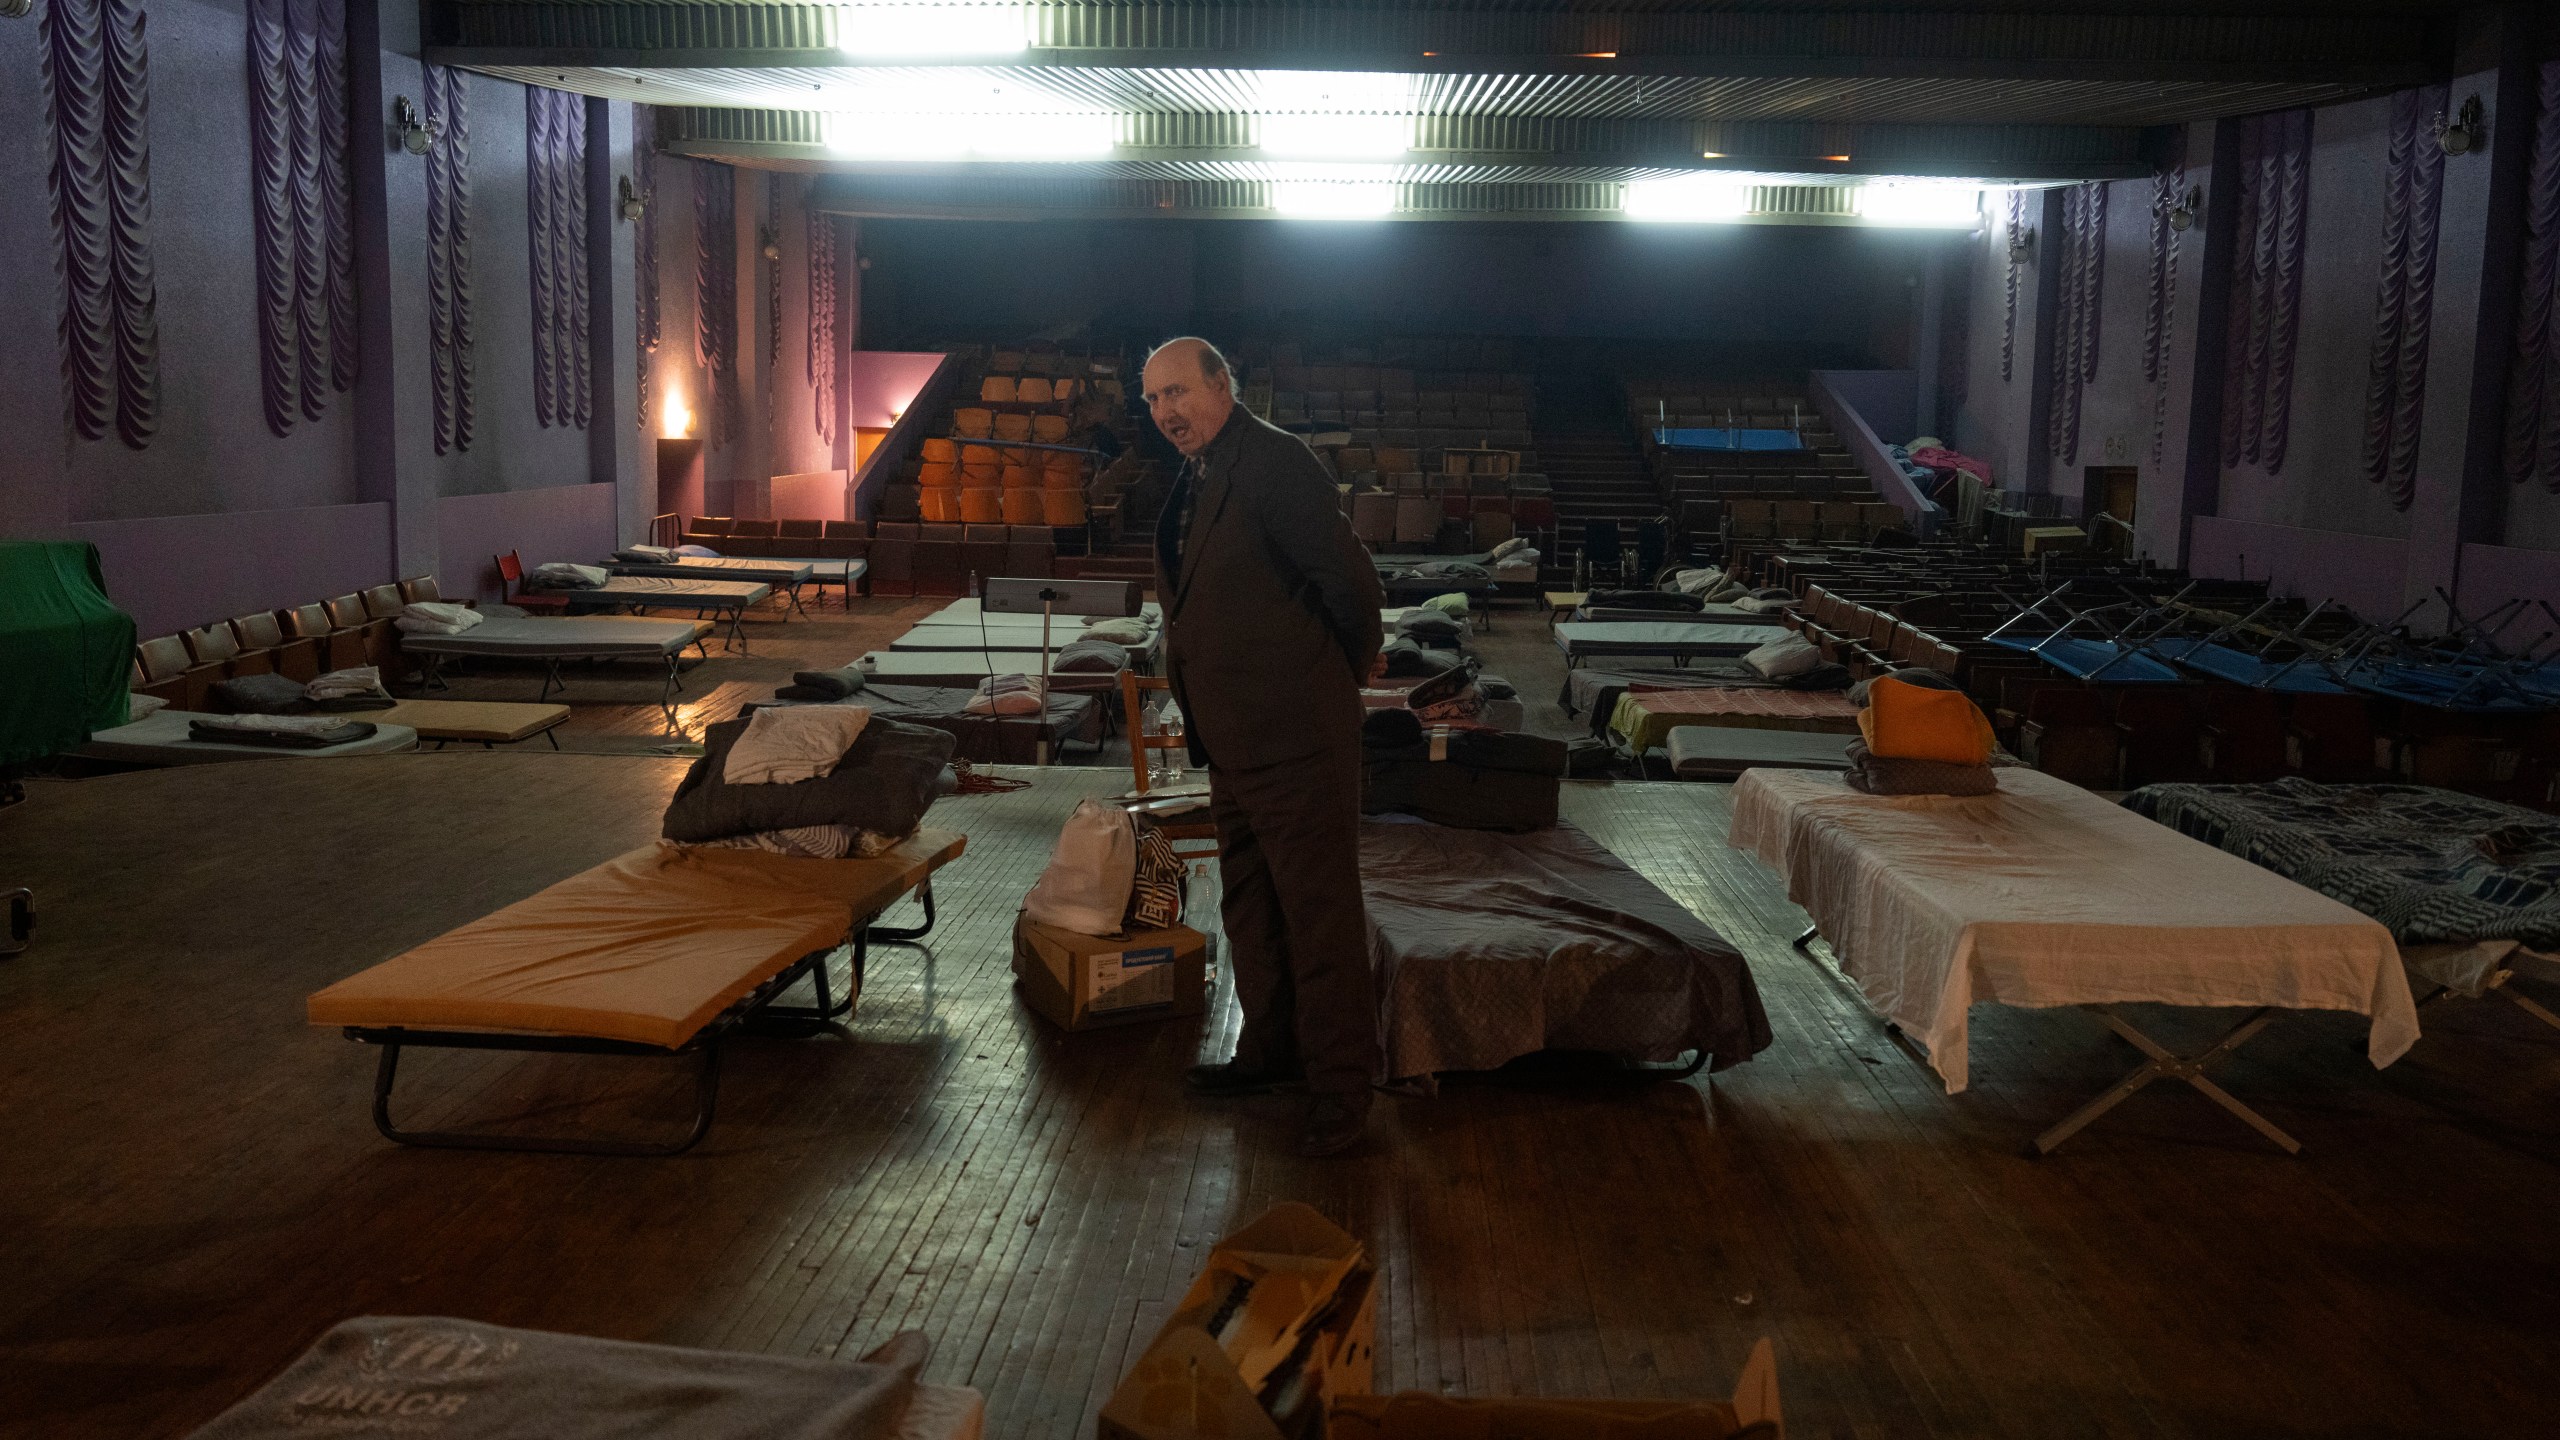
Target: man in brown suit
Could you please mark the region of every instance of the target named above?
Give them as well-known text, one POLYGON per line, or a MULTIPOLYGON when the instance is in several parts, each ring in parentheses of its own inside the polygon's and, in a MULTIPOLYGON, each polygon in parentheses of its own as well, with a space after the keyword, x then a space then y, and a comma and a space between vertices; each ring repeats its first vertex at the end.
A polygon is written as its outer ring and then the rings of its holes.
POLYGON ((1333 1154, 1358 1142, 1381 1061, 1358 858, 1361 704, 1357 693, 1380 648, 1383 593, 1368 555, 1342 516, 1333 478, 1302 441, 1240 408, 1230 366, 1208 341, 1183 337, 1156 349, 1143 368, 1143 392, 1157 427, 1188 460, 1157 525, 1158 592, 1166 615, 1168 672, 1195 762, 1207 769, 1221 846, 1222 913, 1243 1020, 1233 1060, 1192 1069, 1193 1088, 1214 1095, 1246 1095, 1303 1083, 1310 1095, 1301 1153, 1333 1154))

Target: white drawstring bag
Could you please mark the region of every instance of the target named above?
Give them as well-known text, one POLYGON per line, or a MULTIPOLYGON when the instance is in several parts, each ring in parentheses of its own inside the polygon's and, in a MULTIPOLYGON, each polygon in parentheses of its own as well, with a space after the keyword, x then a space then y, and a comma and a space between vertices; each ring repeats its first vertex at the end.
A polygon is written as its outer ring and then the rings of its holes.
POLYGON ((1136 874, 1137 847, 1133 821, 1125 809, 1088 798, 1081 802, 1062 828, 1052 859, 1024 901, 1024 913, 1034 922, 1070 932, 1098 936, 1118 933, 1123 927, 1136 874))

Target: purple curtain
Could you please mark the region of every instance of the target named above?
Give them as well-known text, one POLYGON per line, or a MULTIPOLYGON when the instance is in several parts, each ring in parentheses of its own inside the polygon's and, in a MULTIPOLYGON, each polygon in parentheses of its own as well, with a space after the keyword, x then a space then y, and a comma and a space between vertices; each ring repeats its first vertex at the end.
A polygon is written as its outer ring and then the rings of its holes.
POLYGON ((58 332, 70 423, 82 438, 101 439, 111 427, 130 448, 144 448, 156 430, 158 402, 156 287, 150 230, 147 56, 143 0, 48 0, 40 12, 41 81, 52 130, 48 196, 64 293, 58 332))
POLYGON ((2272 473, 2282 469, 2289 436, 2290 391, 2295 366, 2307 218, 2312 112, 2301 110, 2242 119, 2240 194, 2230 320, 2228 329, 2222 445, 2224 465, 2255 464, 2272 473))
POLYGON ((766 329, 767 349, 764 372, 764 392, 767 403, 766 425, 769 434, 774 420, 773 410, 779 390, 778 379, 782 325, 781 267, 780 256, 782 241, 782 175, 769 172, 764 178, 766 216, 759 235, 776 250, 776 257, 766 263, 766 329))
POLYGON ((534 397, 537 420, 541 426, 587 427, 592 411, 586 195, 586 103, 581 95, 530 85, 525 92, 534 397))
POLYGON ((634 240, 638 423, 645 430, 656 424, 651 412, 652 362, 661 340, 660 284, 657 236, 659 218, 656 191, 657 165, 654 107, 634 103, 632 126, 632 183, 643 202, 643 214, 635 226, 634 240))
POLYGON ((694 193, 696 309, 695 347, 713 447, 727 444, 733 429, 734 387, 730 382, 737 342, 737 272, 735 254, 735 172, 727 165, 697 161, 693 167, 694 193))
POLYGON ((2048 335, 2055 391, 2049 412, 2048 449, 2053 456, 2068 463, 2077 460, 2084 390, 2095 378, 2099 354, 2107 188, 2106 182, 2088 182, 2072 187, 2063 198, 2063 232, 2057 257, 2061 270, 2055 320, 2048 335))
POLYGON ((321 418, 331 392, 352 389, 358 366, 348 157, 348 94, 344 0, 249 0, 247 14, 253 207, 258 293, 261 390, 267 424, 276 435, 288 435, 299 420, 321 418))
POLYGON ((2527 226, 2519 298, 2516 340, 2510 375, 2504 460, 2509 480, 2521 484, 2536 480, 2560 494, 2560 60, 2542 65, 2539 80, 2539 111, 2533 136, 2527 196, 2527 226))
POLYGON ((2000 354, 2000 374, 2004 383, 2013 379, 2017 312, 2020 283, 2021 262, 2016 255, 2027 234, 2026 213, 2026 198, 2023 192, 2013 189, 2008 195, 2008 212, 2005 236, 2007 251, 2005 262, 2003 331, 2000 354))
POLYGON ((811 209, 808 214, 807 292, 810 311, 807 369, 813 393, 816 433, 831 446, 837 440, 841 421, 837 380, 836 354, 838 311, 837 268, 837 234, 833 216, 811 209))
POLYGON ((460 70, 433 64, 425 65, 423 119, 439 136, 425 158, 430 351, 435 447, 438 454, 468 449, 474 436, 472 288, 470 241, 470 160, 466 77, 460 70))
POLYGON ((2185 132, 2182 126, 2176 133, 2171 158, 2154 176, 2149 236, 2149 264, 2145 318, 2143 377, 2153 388, 2153 418, 2150 454, 2155 466, 2165 459, 2166 418, 2170 379, 2169 357, 2173 348, 2177 272, 2180 232, 2170 222, 2170 210, 2183 203, 2188 187, 2184 158, 2185 132))
POLYGON ((2383 188, 2384 251, 2379 282, 2365 406, 2363 470, 2367 480, 2385 486, 2395 508, 2406 510, 2412 504, 2423 406, 2439 226, 2444 153, 2428 132, 2428 121, 2446 108, 2448 87, 2435 85, 2394 95, 2383 188))

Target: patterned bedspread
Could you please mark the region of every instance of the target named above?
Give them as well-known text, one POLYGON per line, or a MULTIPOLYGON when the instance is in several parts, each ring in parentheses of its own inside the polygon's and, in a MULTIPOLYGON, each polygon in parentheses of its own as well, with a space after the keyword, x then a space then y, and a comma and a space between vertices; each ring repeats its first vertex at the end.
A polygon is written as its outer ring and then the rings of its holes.
POLYGON ((2281 874, 2376 918, 2405 946, 2511 940, 2538 951, 2560 950, 2560 818, 2442 789, 2404 785, 2326 785, 2288 778, 2254 786, 2156 785, 2131 792, 2122 803, 2138 813, 2281 874))
POLYGON ((1617 702, 1609 726, 1636 755, 1667 744, 1670 731, 1678 726, 1720 726, 1848 735, 1857 734, 1857 708, 1839 691, 1800 691, 1772 688, 1734 688, 1647 690, 1629 689, 1617 702))

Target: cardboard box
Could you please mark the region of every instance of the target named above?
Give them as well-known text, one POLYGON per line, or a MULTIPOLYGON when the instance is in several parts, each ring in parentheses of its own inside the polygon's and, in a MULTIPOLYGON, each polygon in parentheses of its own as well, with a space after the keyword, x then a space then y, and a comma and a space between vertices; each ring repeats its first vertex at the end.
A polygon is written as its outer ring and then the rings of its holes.
POLYGON ((1106 1402, 1096 1423, 1099 1440, 1298 1440, 1321 1434, 1328 1407, 1344 1396, 1366 1393, 1373 1385, 1376 1270, 1358 1241, 1305 1205, 1284 1202, 1216 1245, 1176 1310, 1106 1402))
POLYGON ((1591 1440, 1784 1440, 1770 1341, 1764 1339, 1755 1344, 1730 1401, 1639 1401, 1451 1397, 1416 1391, 1391 1395, 1344 1394, 1333 1399, 1328 1415, 1327 1440, 1591 1440))
POLYGON ((1119 937, 1096 937, 1046 926, 1017 915, 1013 965, 1022 998, 1037 1012, 1069 1031, 1201 1013, 1206 1008, 1207 938, 1189 927, 1134 931, 1119 937))

